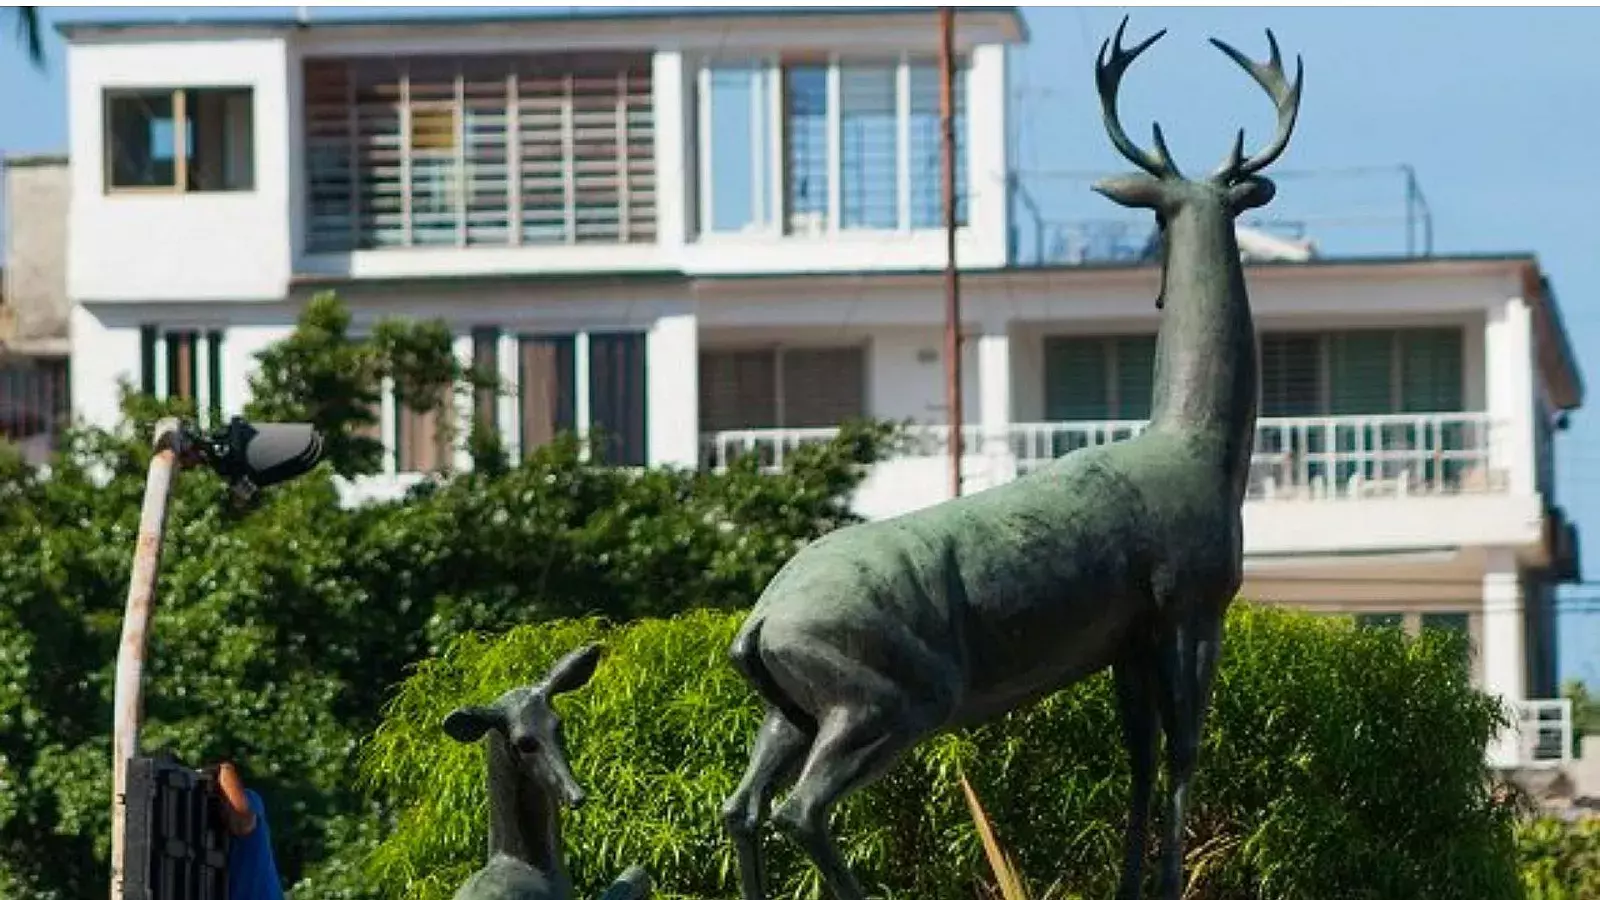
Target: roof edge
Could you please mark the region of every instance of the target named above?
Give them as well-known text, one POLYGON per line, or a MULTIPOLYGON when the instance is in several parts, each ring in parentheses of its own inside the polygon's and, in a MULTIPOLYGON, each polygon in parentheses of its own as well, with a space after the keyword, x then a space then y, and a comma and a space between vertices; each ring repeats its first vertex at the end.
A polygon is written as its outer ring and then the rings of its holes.
MULTIPOLYGON (((55 22, 54 29, 70 43, 78 39, 110 38, 153 39, 178 33, 207 34, 318 32, 379 28, 398 29, 432 29, 551 23, 605 23, 658 21, 668 19, 740 19, 763 18, 798 19, 855 18, 870 16, 931 16, 940 9, 936 6, 864 6, 860 7, 672 7, 615 12, 533 15, 524 14, 422 15, 390 19, 346 17, 304 22, 291 17, 254 17, 195 19, 82 19, 55 22)), ((957 7, 957 21, 972 16, 999 16, 1003 21, 1001 30, 1007 43, 1029 43, 1032 32, 1019 6, 957 7)))
POLYGON ((1536 356, 1552 402, 1558 410, 1567 411, 1582 407, 1586 390, 1583 375, 1550 280, 1535 261, 1529 260, 1522 271, 1524 300, 1530 305, 1538 348, 1536 356))

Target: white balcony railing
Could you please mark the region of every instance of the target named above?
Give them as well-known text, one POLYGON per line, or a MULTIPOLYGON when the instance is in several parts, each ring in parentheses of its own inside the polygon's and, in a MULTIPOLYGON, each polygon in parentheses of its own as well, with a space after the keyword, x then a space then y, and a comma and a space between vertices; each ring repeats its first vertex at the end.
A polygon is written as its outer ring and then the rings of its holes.
MULTIPOLYGON (((1265 418, 1258 420, 1249 494, 1255 500, 1431 495, 1505 490, 1506 474, 1491 465, 1491 422, 1484 413, 1434 413, 1300 418, 1265 418)), ((1139 421, 1014 423, 1001 435, 987 435, 981 425, 962 428, 967 456, 1008 456, 1018 474, 1025 474, 1075 450, 1131 439, 1147 426, 1139 421)), ((717 469, 746 454, 757 454, 764 468, 779 469, 796 448, 833 439, 839 432, 834 428, 766 429, 718 432, 703 438, 702 464, 717 469)), ((947 451, 947 427, 926 425, 909 427, 899 457, 940 457, 947 451)))
POLYGON ((1519 745, 1518 764, 1523 767, 1536 768, 1549 768, 1566 766, 1571 762, 1573 741, 1572 703, 1570 699, 1523 700, 1512 704, 1519 745))

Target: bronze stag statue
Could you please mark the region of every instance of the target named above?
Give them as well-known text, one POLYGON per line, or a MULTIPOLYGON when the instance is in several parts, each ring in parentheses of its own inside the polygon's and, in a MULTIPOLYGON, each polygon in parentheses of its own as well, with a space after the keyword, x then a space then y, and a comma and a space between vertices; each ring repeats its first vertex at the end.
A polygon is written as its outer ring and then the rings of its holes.
POLYGON ((1245 159, 1242 132, 1225 162, 1203 181, 1182 177, 1156 126, 1153 154, 1137 147, 1119 123, 1115 98, 1124 71, 1160 34, 1124 50, 1124 22, 1102 48, 1095 72, 1107 131, 1115 148, 1144 172, 1102 181, 1095 189, 1118 204, 1153 210, 1165 244, 1151 425, 1135 440, 1076 451, 1014 482, 899 517, 840 529, 801 550, 771 581, 731 646, 732 661, 769 707, 742 780, 722 812, 739 858, 742 900, 763 900, 766 891, 758 832, 776 790, 794 784, 770 818, 804 849, 836 900, 863 898, 830 832, 830 813, 841 798, 877 780, 911 748, 939 732, 990 720, 1110 667, 1134 776, 1119 899, 1140 896, 1159 734, 1168 772, 1161 896, 1175 900, 1182 894, 1185 803, 1195 769, 1227 610, 1242 581, 1242 508, 1253 449, 1259 376, 1254 330, 1235 233, 1234 217, 1273 199, 1274 184, 1258 174, 1285 150, 1297 116, 1302 74, 1289 84, 1270 30, 1271 59, 1260 64, 1213 40, 1270 95, 1278 110, 1277 135, 1262 152, 1245 159))

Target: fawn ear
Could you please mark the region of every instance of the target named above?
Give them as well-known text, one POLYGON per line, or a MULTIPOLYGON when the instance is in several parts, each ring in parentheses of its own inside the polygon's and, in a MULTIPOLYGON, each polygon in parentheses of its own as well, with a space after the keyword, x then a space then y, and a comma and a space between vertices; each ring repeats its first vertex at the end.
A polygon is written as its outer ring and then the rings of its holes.
POLYGON ((469 706, 456 709, 443 720, 442 727, 447 735, 458 742, 467 743, 475 742, 499 721, 498 711, 487 707, 469 706))
POLYGON ((566 655, 553 666, 547 679, 546 684, 550 695, 560 694, 583 686, 591 679, 597 667, 601 654, 601 647, 597 644, 589 644, 566 655))

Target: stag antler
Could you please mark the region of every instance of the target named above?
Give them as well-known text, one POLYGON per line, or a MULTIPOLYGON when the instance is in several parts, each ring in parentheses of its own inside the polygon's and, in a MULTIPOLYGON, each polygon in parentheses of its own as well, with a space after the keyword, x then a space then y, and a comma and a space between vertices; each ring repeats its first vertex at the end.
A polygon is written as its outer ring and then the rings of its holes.
POLYGON ((1100 96, 1105 126, 1113 144, 1120 153, 1136 165, 1158 178, 1182 178, 1165 143, 1159 123, 1153 123, 1153 138, 1157 153, 1153 156, 1141 149, 1128 137, 1119 120, 1116 107, 1116 97, 1122 76, 1136 58, 1166 33, 1165 28, 1127 51, 1122 46, 1122 38, 1129 19, 1125 16, 1112 39, 1102 43, 1096 65, 1096 80, 1100 96), (1111 54, 1110 61, 1106 59, 1108 48, 1111 54))
POLYGON ((1252 75, 1254 80, 1272 97, 1278 112, 1277 135, 1268 147, 1246 160, 1243 156, 1244 129, 1240 129, 1228 158, 1212 175, 1213 180, 1224 182, 1237 181, 1258 172, 1276 160, 1286 148, 1296 121, 1303 79, 1303 60, 1297 55, 1297 70, 1292 86, 1287 81, 1278 44, 1271 30, 1266 29, 1271 55, 1267 63, 1257 63, 1230 46, 1214 38, 1210 42, 1252 75))

